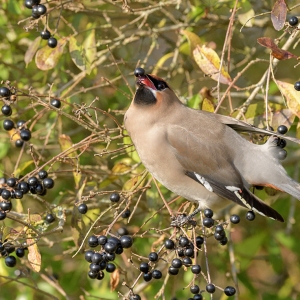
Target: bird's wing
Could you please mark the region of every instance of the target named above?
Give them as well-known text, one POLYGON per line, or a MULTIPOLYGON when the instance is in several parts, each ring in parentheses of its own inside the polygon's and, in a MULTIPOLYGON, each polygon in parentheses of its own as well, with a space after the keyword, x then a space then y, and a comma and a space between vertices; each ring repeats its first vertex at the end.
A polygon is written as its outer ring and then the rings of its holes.
POLYGON ((167 127, 167 136, 168 142, 178 161, 182 167, 185 175, 196 181, 210 191, 215 193, 222 197, 233 201, 241 205, 277 220, 283 221, 281 215, 271 208, 250 192, 244 184, 242 177, 234 166, 229 154, 230 150, 223 139, 220 130, 222 126, 216 128, 216 132, 212 133, 215 130, 212 128, 206 133, 212 137, 208 138, 197 130, 183 126, 169 124, 167 127))
MULTIPOLYGON (((236 119, 231 117, 218 114, 213 114, 209 113, 211 114, 211 118, 213 118, 218 122, 220 122, 230 127, 236 131, 240 132, 261 133, 259 134, 269 135, 267 136, 275 135, 284 139, 292 141, 292 142, 300 144, 300 140, 299 139, 283 135, 264 129, 258 128, 252 125, 242 121, 236 119)), ((205 110, 200 112, 206 114, 205 110)))

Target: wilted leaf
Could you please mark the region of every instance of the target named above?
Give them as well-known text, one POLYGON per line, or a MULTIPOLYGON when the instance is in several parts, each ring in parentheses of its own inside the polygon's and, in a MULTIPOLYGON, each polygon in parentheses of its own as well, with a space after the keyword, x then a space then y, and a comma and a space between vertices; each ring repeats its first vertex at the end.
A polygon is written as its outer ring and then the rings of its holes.
POLYGON ((57 41, 59 42, 55 48, 51 48, 48 46, 46 46, 37 51, 35 58, 35 61, 38 68, 42 70, 49 70, 55 67, 63 53, 64 49, 65 46, 69 38, 63 38, 57 41))
POLYGON ((286 4, 284 0, 277 0, 275 3, 271 12, 271 18, 274 28, 279 31, 280 30, 284 27, 284 25, 286 18, 287 12, 287 8, 286 4))
POLYGON ((257 41, 259 44, 272 50, 271 55, 279 60, 291 59, 292 58, 297 58, 297 56, 291 53, 290 52, 279 48, 271 38, 265 37, 260 37, 262 38, 258 38, 257 41))
POLYGON ((37 245, 33 239, 27 239, 27 244, 31 244, 33 245, 28 246, 28 260, 30 264, 34 271, 39 272, 41 268, 41 255, 39 249, 37 245))
POLYGON ((253 18, 255 15, 254 10, 252 8, 247 11, 248 12, 238 14, 238 19, 240 23, 246 27, 252 27, 253 25, 254 19, 250 19, 253 18))
POLYGON ((117 269, 111 274, 110 279, 111 290, 114 291, 116 288, 119 282, 120 277, 119 270, 120 269, 117 269))
POLYGON ((272 120, 272 127, 276 130, 278 126, 283 125, 284 125, 289 129, 293 123, 296 116, 295 115, 290 109, 283 109, 273 113, 272 120))
POLYGON ((292 111, 292 113, 299 117, 300 117, 300 105, 299 92, 298 92, 294 89, 294 85, 292 84, 276 80, 279 88, 281 92, 284 96, 286 100, 288 108, 292 111))
MULTIPOLYGON (((64 134, 63 134, 59 136, 59 143, 62 151, 65 151, 69 149, 72 149, 73 145, 73 143, 70 137, 64 134)), ((77 168, 73 170, 73 176, 75 183, 77 189, 81 180, 81 174, 77 168)), ((70 151, 67 155, 67 157, 71 158, 73 163, 79 164, 79 158, 77 155, 77 151, 74 151, 70 150, 70 151)))
POLYGON ((24 58, 25 64, 26 62, 26 68, 30 62, 31 62, 39 47, 41 41, 41 37, 39 36, 31 43, 26 52, 24 58))
POLYGON ((231 78, 229 74, 225 71, 224 67, 222 67, 221 72, 221 74, 219 74, 220 63, 220 59, 216 52, 214 50, 203 45, 204 46, 197 46, 197 47, 193 52, 194 58, 196 62, 200 68, 205 74, 209 75, 212 79, 216 81, 220 80, 221 83, 226 84, 230 84, 231 80, 231 78))
POLYGON ((198 44, 199 46, 203 44, 201 41, 201 39, 194 33, 186 30, 182 30, 181 32, 187 39, 189 43, 190 47, 190 52, 192 55, 193 51, 197 48, 198 44))

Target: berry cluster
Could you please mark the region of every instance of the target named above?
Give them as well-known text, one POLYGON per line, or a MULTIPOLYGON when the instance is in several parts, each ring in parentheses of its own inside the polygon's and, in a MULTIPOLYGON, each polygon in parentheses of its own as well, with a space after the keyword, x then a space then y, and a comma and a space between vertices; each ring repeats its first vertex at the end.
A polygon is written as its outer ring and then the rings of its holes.
POLYGON ((124 235, 119 238, 113 237, 107 237, 103 235, 99 236, 91 235, 88 240, 88 245, 93 248, 101 245, 101 250, 99 251, 89 250, 85 252, 85 260, 90 263, 88 275, 89 278, 94 279, 102 280, 104 277, 104 270, 109 273, 114 272, 116 268, 115 264, 110 262, 115 260, 116 256, 122 253, 124 248, 130 248, 133 243, 133 238, 127 235, 124 235))
POLYGON ((27 250, 27 248, 18 247, 16 250, 16 248, 12 243, 8 242, 5 241, 4 243, 0 242, 0 251, 1 257, 5 257, 5 262, 6 266, 10 267, 14 267, 15 266, 17 261, 15 257, 11 255, 9 255, 15 252, 16 256, 21 258, 25 256, 25 250, 27 250))
MULTIPOLYGON (((47 9, 45 5, 39 3, 42 1, 38 0, 25 0, 24 4, 26 8, 27 8, 32 10, 32 18, 35 19, 39 19, 39 18, 47 13, 47 9)), ((52 34, 46 29, 40 32, 40 34, 41 38, 48 41, 47 43, 49 47, 54 48, 57 46, 57 39, 50 35, 52 34)))
MULTIPOLYGON (((1 198, 0 207, 0 220, 6 219, 6 213, 10 211, 12 207, 11 199, 22 199, 24 195, 29 192, 32 194, 37 194, 42 196, 46 194, 47 190, 53 188, 54 184, 54 180, 48 177, 48 173, 44 170, 40 170, 38 173, 39 178, 35 177, 30 177, 27 181, 19 181, 19 183, 17 178, 13 177, 6 179, 1 177, 0 186, 0 194, 1 198)), ((47 216, 46 219, 47 222, 47 216)))

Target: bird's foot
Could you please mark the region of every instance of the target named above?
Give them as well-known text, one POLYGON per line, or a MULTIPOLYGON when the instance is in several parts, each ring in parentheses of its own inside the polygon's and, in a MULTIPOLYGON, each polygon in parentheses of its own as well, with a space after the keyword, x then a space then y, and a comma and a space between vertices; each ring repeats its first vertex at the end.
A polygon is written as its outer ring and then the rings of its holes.
POLYGON ((202 210, 199 208, 197 208, 194 212, 187 216, 186 214, 182 214, 175 217, 172 217, 171 226, 176 227, 182 227, 185 225, 196 226, 197 224, 197 223, 194 219, 193 221, 194 216, 200 212, 202 210))

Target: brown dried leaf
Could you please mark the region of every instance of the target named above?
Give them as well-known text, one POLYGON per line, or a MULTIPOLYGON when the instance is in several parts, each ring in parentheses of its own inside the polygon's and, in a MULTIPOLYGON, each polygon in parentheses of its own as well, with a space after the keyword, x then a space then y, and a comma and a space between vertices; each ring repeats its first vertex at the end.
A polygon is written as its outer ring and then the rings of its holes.
POLYGON ((110 279, 111 290, 114 291, 116 288, 119 282, 120 276, 119 269, 117 269, 111 274, 110 279))
POLYGON ((65 46, 69 38, 63 38, 57 41, 59 42, 55 48, 51 48, 48 46, 46 46, 38 50, 35 57, 35 61, 38 68, 42 70, 49 70, 55 67, 63 53, 64 49, 65 46))
POLYGON ((31 62, 39 47, 41 41, 41 37, 39 36, 31 43, 26 52, 24 58, 25 64, 26 62, 26 68, 30 62, 31 62))
POLYGON ((297 56, 291 53, 290 52, 279 48, 271 38, 266 37, 262 37, 257 39, 257 42, 261 45, 272 50, 271 55, 279 60, 284 60, 293 58, 297 58, 297 56))
POLYGON ((271 18, 274 28, 279 31, 280 30, 284 27, 285 19, 286 21, 287 10, 287 6, 285 2, 285 0, 277 0, 275 3, 271 12, 271 18))
POLYGON ((27 244, 33 244, 29 246, 28 247, 28 260, 31 266, 35 272, 39 272, 41 268, 41 255, 39 249, 37 245, 33 239, 27 239, 27 244))
POLYGON ((294 89, 294 85, 292 84, 276 80, 279 88, 281 92, 284 96, 286 100, 288 108, 292 111, 292 113, 299 117, 300 119, 300 105, 299 92, 298 92, 294 89))
POLYGON ((216 81, 220 80, 221 83, 226 84, 230 84, 232 80, 231 79, 230 75, 225 71, 224 67, 222 67, 221 72, 221 74, 219 74, 220 63, 220 59, 216 52, 214 50, 203 45, 204 46, 197 46, 197 47, 193 52, 194 58, 196 62, 200 68, 205 74, 209 75, 212 79, 216 81))

